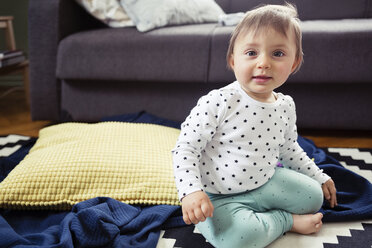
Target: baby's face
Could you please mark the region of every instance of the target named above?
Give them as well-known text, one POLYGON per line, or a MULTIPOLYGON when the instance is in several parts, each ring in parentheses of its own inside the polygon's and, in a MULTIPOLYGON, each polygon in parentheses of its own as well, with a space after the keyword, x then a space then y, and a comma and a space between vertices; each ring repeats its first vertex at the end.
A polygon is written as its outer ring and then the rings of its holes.
POLYGON ((286 81, 289 76, 295 69, 299 62, 296 59, 296 48, 294 32, 290 28, 287 32, 287 37, 271 28, 258 31, 255 35, 252 31, 239 35, 235 43, 234 50, 229 62, 233 70, 237 80, 247 94, 258 101, 267 102, 273 102, 275 99, 272 92, 286 81))

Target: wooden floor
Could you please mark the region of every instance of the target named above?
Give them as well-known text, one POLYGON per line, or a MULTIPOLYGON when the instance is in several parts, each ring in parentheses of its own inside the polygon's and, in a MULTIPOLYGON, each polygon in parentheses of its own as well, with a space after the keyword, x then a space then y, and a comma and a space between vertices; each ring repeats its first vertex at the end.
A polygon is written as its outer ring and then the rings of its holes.
POLYGON ((15 134, 37 137, 40 129, 52 123, 48 121, 32 121, 28 104, 27 105, 24 89, 20 88, 0 87, 0 135, 15 134), (1 97, 5 92, 5 96, 1 97), (6 94, 7 90, 10 93, 6 94))
MULTIPOLYGON (((3 96, 5 92, 11 89, 8 87, 0 87, 0 135, 15 134, 37 137, 40 129, 44 127, 53 124, 49 121, 31 121, 30 111, 26 99, 24 90, 21 88, 15 89, 3 96)), ((350 131, 334 131, 336 130, 329 131, 299 130, 299 134, 305 137, 312 139, 318 147, 349 147, 368 148, 372 148, 372 132, 350 131)))

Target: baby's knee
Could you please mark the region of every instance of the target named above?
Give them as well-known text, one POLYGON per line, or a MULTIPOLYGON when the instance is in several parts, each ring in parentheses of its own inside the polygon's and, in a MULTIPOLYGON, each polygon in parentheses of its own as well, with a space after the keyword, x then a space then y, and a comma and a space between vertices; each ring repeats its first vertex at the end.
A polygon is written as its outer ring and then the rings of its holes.
POLYGON ((308 193, 307 197, 309 198, 309 204, 308 208, 309 208, 311 213, 314 213, 318 211, 321 207, 323 203, 324 199, 323 192, 320 184, 314 180, 315 181, 311 184, 309 184, 308 193))

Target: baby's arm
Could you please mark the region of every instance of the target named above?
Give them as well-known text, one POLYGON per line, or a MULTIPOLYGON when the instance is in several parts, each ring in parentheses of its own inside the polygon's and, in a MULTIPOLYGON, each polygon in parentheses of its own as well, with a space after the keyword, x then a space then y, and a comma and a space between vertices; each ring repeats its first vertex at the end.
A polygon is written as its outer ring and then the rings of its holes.
POLYGON ((201 181, 202 176, 199 168, 201 161, 202 152, 210 141, 212 140, 219 124, 222 119, 226 108, 224 106, 225 102, 222 94, 217 90, 215 90, 200 98, 197 104, 191 111, 189 115, 181 126, 181 131, 176 146, 172 151, 173 157, 173 164, 176 184, 182 204, 183 217, 186 224, 197 223, 204 221, 209 217, 212 217, 214 208, 208 196, 202 189, 205 187, 201 181))
POLYGON ((223 99, 220 95, 219 91, 213 91, 207 95, 200 98, 196 106, 191 110, 190 114, 182 124, 181 127, 181 131, 175 147, 172 151, 175 180, 178 191, 179 199, 181 199, 190 194, 197 191, 200 191, 206 187, 205 184, 201 182, 202 177, 200 169, 203 150, 205 149, 208 143, 212 140, 215 133, 224 113, 224 108, 221 107, 224 103, 223 99))
POLYGON ((207 217, 213 217, 213 214, 214 208, 209 198, 205 192, 201 191, 197 191, 186 196, 182 199, 182 209, 184 222, 187 224, 197 224, 206 220, 207 217))

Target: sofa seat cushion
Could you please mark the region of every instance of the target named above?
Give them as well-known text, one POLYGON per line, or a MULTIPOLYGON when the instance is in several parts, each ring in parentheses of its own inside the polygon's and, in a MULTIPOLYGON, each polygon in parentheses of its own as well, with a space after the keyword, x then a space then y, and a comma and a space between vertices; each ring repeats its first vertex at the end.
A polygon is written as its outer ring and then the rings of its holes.
POLYGON ((174 26, 158 29, 144 33, 140 33, 134 28, 121 28, 115 29, 107 28, 81 32, 69 36, 62 40, 58 48, 57 67, 57 77, 65 79, 86 79, 146 81, 157 81, 170 82, 174 81, 191 82, 203 82, 207 80, 210 39, 216 24, 199 24, 195 25, 174 26))
MULTIPOLYGON (((144 33, 140 33, 133 28, 117 29, 102 29, 77 33, 62 40, 59 46, 57 66, 57 76, 62 79, 77 79, 146 81, 212 83, 226 83, 234 80, 234 74, 227 69, 225 57, 231 32, 235 27, 225 27, 214 24, 198 24, 163 28, 144 33)), ((367 65, 372 65, 372 19, 347 19, 343 20, 319 20, 302 22, 304 59, 304 63, 299 72, 289 78, 289 82, 337 82, 372 82, 372 76, 367 65)))

